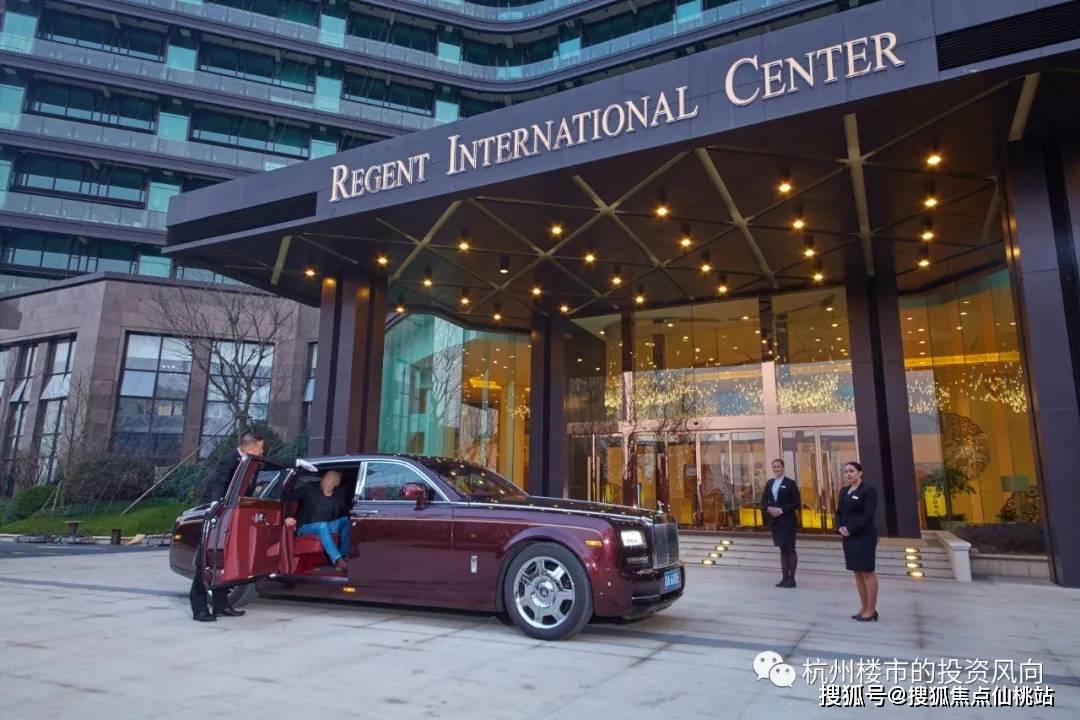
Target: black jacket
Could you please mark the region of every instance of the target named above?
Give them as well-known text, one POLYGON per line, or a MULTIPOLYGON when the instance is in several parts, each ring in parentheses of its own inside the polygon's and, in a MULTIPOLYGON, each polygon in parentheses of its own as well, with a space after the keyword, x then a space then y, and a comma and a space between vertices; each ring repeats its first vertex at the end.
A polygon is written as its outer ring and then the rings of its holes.
POLYGON ((864 535, 876 535, 875 515, 876 511, 876 488, 869 485, 864 481, 854 494, 850 494, 847 487, 841 489, 837 505, 838 509, 835 518, 835 528, 846 527, 852 537, 856 537, 864 535))
POLYGON ((801 499, 797 483, 786 475, 782 479, 777 499, 773 500, 772 489, 774 478, 766 480, 760 503, 766 525, 777 528, 795 527, 796 523, 795 513, 801 506, 801 499), (773 518, 767 511, 768 507, 773 505, 777 506, 783 511, 779 517, 773 518))
POLYGON ((299 506, 295 514, 297 528, 313 522, 328 522, 349 515, 351 508, 351 497, 343 487, 337 486, 330 497, 324 496, 319 482, 311 482, 288 493, 286 500, 299 500, 299 506))
POLYGON ((208 503, 221 500, 225 496, 231 481, 240 463, 241 457, 239 450, 235 450, 222 456, 205 483, 200 498, 200 504, 208 503))

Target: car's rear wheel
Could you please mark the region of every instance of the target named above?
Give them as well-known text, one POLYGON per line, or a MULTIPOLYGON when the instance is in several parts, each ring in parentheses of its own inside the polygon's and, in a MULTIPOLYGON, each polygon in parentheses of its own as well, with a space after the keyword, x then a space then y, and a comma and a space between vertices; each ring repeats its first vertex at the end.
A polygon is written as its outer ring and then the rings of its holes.
POLYGON ((592 591, 584 567, 574 554, 562 546, 554 543, 536 543, 528 546, 515 556, 504 577, 504 606, 513 623, 527 635, 538 639, 555 640, 571 636, 581 630, 593 614, 592 591))
POLYGON ((239 608, 248 604, 258 597, 258 593, 254 582, 239 585, 235 585, 229 588, 229 605, 234 608, 239 608))

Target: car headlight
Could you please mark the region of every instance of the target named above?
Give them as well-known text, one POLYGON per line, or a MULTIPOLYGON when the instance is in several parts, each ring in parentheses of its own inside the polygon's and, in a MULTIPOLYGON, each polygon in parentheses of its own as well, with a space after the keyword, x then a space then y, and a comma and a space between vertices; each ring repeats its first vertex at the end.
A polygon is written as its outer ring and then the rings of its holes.
POLYGON ((644 547, 646 544, 643 532, 639 530, 622 530, 620 533, 620 537, 623 547, 629 548, 644 547))

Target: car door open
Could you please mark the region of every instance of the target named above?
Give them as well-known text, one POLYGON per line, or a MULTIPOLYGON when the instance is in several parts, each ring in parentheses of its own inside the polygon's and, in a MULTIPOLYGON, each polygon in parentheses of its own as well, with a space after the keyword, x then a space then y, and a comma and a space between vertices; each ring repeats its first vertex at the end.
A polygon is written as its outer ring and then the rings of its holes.
POLYGON ((283 529, 282 502, 275 489, 280 490, 289 469, 266 460, 249 458, 240 464, 220 509, 215 508, 216 514, 208 539, 208 547, 213 549, 207 563, 211 571, 211 586, 221 586, 244 582, 278 572, 281 564, 283 529))

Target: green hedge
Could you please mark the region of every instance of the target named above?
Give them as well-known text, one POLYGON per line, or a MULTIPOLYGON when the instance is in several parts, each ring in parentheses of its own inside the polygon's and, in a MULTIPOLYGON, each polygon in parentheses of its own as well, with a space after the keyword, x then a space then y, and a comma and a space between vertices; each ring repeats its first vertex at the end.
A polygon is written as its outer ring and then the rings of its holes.
POLYGON ((19 491, 13 497, 10 511, 14 520, 20 520, 29 517, 43 508, 53 496, 56 487, 50 485, 35 485, 19 491))

